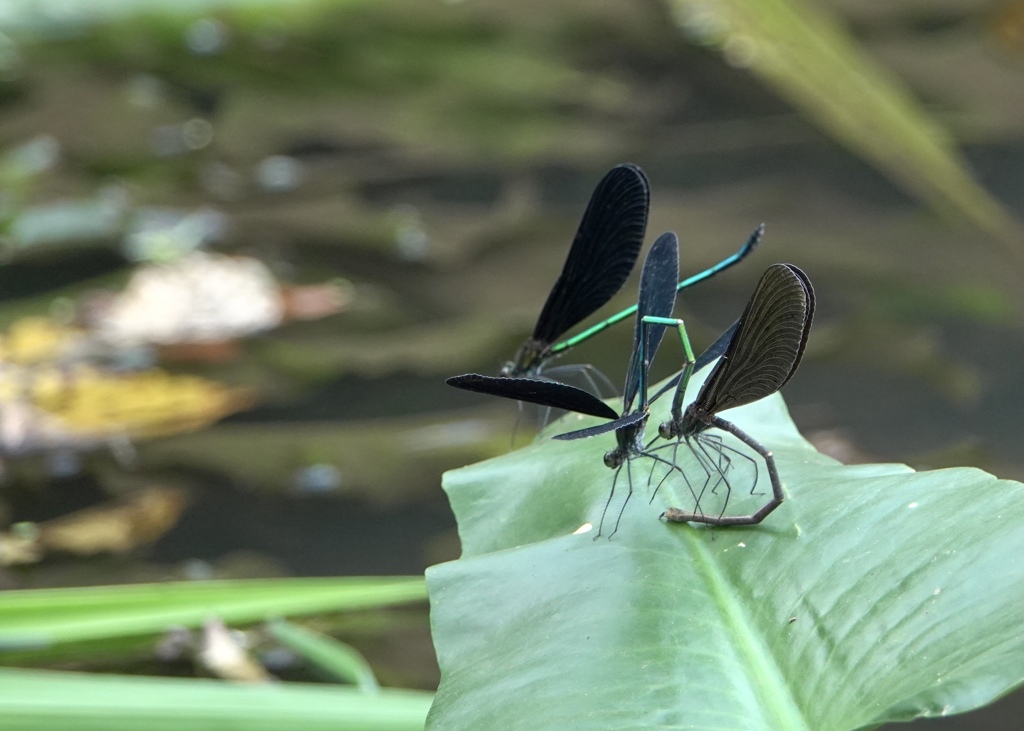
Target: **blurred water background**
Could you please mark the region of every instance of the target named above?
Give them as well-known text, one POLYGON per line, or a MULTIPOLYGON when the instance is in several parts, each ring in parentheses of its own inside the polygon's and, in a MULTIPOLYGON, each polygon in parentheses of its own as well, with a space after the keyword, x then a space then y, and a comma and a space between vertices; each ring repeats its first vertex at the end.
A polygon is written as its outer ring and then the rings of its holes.
MULTIPOLYGON (((441 472, 509 450, 516 409, 447 388, 444 377, 468 371, 494 372, 527 335, 566 252, 592 187, 610 166, 627 160, 643 167, 653 183, 649 240, 665 229, 680 235, 683 274, 694 273, 732 253, 759 222, 768 225, 765 240, 749 261, 681 295, 677 311, 701 347, 737 317, 762 269, 775 261, 799 264, 816 284, 818 313, 804 366, 784 392, 793 418, 818 448, 846 462, 897 461, 922 469, 965 464, 1023 480, 1021 367, 1024 345, 1024 4, 1018 0, 828 0, 808 6, 856 55, 826 61, 809 45, 783 64, 768 22, 741 28, 734 3, 551 0, 436 2, 190 2, 170 13, 148 2, 38 3, 0 1, 0 433, 3 588, 70 586, 176 578, 408 574, 459 555, 455 526, 439 484, 441 472)), ((432 688, 437 681, 424 606, 391 614, 396 631, 361 648, 406 686, 432 688)), ((571 360, 593 363, 618 384, 632 332, 623 325, 576 349, 571 360)), ((918 725, 939 729, 1011 728, 1012 699, 975 715, 918 725)), ((138 671, 149 662, 126 656, 115 667, 138 671)), ((632 280, 612 305, 630 305, 632 280)), ((656 365, 659 378, 674 370, 669 357, 656 365)))

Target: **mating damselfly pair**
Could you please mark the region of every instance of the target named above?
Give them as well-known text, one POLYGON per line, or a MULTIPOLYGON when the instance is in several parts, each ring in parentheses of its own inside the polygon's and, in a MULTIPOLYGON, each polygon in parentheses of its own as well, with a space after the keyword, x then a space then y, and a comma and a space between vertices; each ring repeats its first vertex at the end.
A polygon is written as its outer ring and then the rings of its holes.
POLYGON ((597 532, 599 536, 624 468, 628 492, 610 533, 614 535, 633 488, 632 461, 643 457, 652 461, 648 483, 659 465, 664 471, 653 492, 674 476, 685 484, 693 501, 693 509, 668 508, 660 515, 670 521, 703 523, 720 526, 757 524, 784 500, 781 483, 771 450, 718 413, 756 401, 778 391, 793 376, 803 355, 814 310, 814 293, 806 274, 791 264, 774 264, 763 273, 742 315, 703 353, 695 359, 684 322, 672 317, 677 293, 707 279, 743 260, 760 242, 764 226, 759 226, 740 250, 714 266, 686 279, 678 280, 679 243, 675 233, 664 233, 652 244, 643 264, 637 304, 566 340, 558 341, 566 332, 608 302, 624 284, 638 256, 645 235, 650 196, 647 178, 638 167, 626 164, 613 168, 599 183, 590 200, 562 270, 542 310, 533 334, 496 377, 470 373, 447 380, 454 387, 607 419, 605 424, 554 436, 562 440, 584 439, 614 431, 617 446, 603 455, 605 464, 616 471, 597 532), (634 343, 628 360, 621 414, 587 390, 551 379, 544 369, 550 360, 635 313, 634 343), (726 514, 738 463, 753 466, 750 492, 755 492, 759 472, 755 458, 717 433, 729 433, 763 460, 771 485, 771 498, 755 512, 737 516, 726 514), (668 328, 678 333, 683 355, 683 370, 656 393, 649 394, 648 371, 668 328), (670 419, 659 425, 657 437, 644 441, 651 403, 669 391, 673 393, 670 419), (682 407, 690 376, 718 358, 718 362, 691 404, 682 407), (705 512, 700 505, 706 493, 725 489, 725 499, 719 511, 705 512))

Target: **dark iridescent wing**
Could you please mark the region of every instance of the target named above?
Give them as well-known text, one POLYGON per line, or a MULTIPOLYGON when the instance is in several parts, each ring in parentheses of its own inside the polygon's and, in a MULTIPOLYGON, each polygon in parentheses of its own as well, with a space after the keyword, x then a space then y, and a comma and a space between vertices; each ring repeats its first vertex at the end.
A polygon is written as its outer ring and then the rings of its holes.
POLYGON ((802 270, 793 265, 785 265, 797 276, 798 276, 803 284, 807 301, 804 329, 796 356, 789 374, 785 380, 779 387, 781 389, 792 377, 798 368, 804 354, 815 309, 815 293, 808 277, 802 270))
POLYGON ((615 410, 587 391, 565 384, 553 381, 525 378, 494 377, 477 374, 466 374, 446 379, 447 384, 461 389, 521 401, 533 403, 608 419, 617 419, 618 415, 615 410))
POLYGON ((710 414, 757 401, 777 391, 793 376, 803 355, 814 311, 814 293, 808 278, 799 268, 786 264, 776 264, 766 270, 749 301, 727 350, 702 388, 695 402, 710 414))
POLYGON ((542 344, 551 344, 572 327, 597 310, 616 294, 630 274, 643 242, 649 206, 649 184, 641 169, 631 164, 622 164, 609 171, 595 188, 574 239, 562 271, 551 291, 538 319, 532 339, 542 344))
POLYGON ((693 372, 697 373, 713 361, 723 355, 730 345, 740 323, 739 319, 731 325, 703 352, 696 359, 693 372))
POLYGON ((558 440, 573 440, 593 437, 606 433, 632 426, 646 420, 649 416, 649 412, 643 411, 634 411, 613 421, 587 428, 557 435, 551 438, 558 440))
POLYGON ((659 346, 665 331, 665 326, 642 326, 645 316, 671 317, 674 307, 678 274, 678 239, 674 233, 669 232, 661 235, 652 246, 645 260, 640 283, 633 349, 630 359, 623 395, 623 415, 631 411, 640 383, 641 372, 644 376, 659 346), (641 346, 644 362, 641 363, 641 346))

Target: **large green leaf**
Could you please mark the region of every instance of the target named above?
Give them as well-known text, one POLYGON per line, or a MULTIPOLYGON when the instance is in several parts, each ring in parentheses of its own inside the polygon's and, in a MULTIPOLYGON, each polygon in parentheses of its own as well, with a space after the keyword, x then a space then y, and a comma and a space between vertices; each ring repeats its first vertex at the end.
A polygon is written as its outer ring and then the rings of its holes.
MULTIPOLYGON (((610 540, 574 533, 583 523, 599 521, 612 478, 600 459, 612 437, 563 443, 544 438, 582 423, 573 416, 553 425, 529 448, 447 474, 444 484, 459 523, 464 557, 428 570, 432 627, 443 679, 428 721, 429 728, 575 729, 678 728, 709 729, 856 729, 888 721, 962 712, 994 700, 1024 680, 1020 557, 1024 554, 1024 487, 969 467, 917 473, 902 465, 844 466, 816 452, 796 431, 779 396, 724 414, 775 451, 788 500, 759 527, 716 529, 658 521, 666 504, 689 510, 694 504, 676 477, 648 504, 646 459, 633 470, 638 493, 625 509, 618 533, 610 540)), ((740 496, 737 488, 729 512, 741 512, 765 497, 740 496)), ((666 398, 654 410, 653 423, 665 417, 666 398)))
POLYGON ((386 690, 371 695, 333 685, 312 685, 293 683, 259 684, 238 684, 219 681, 131 677, 0 669, 0 728, 35 731, 224 731, 231 728, 251 731, 411 731, 422 728, 431 697, 429 692, 386 690))

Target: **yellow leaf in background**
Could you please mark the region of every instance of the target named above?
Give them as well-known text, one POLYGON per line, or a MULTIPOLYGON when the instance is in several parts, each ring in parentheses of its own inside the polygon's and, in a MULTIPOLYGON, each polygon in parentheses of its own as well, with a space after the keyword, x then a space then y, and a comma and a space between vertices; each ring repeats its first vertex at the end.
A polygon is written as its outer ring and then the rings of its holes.
POLYGON ((64 427, 82 437, 96 438, 105 436, 152 437, 196 430, 251 405, 252 397, 249 391, 229 387, 196 376, 167 374, 156 369, 132 373, 111 373, 80 365, 64 377, 62 383, 46 378, 32 394, 35 405, 57 418, 64 427))
POLYGON ((176 524, 186 505, 185 493, 179 489, 154 487, 135 492, 115 504, 102 505, 82 510, 39 524, 39 545, 49 551, 61 551, 82 555, 90 555, 103 552, 125 553, 140 545, 156 541, 176 524))
POLYGON ((11 385, 21 389, 16 391, 10 387, 12 397, 18 397, 30 392, 37 403, 52 403, 56 400, 64 398, 69 389, 74 386, 74 378, 71 371, 52 366, 46 366, 26 369, 6 380, 12 381, 11 385))
POLYGON ((915 196, 942 212, 951 207, 1002 243, 1018 261, 1024 260, 1024 235, 1018 222, 972 178, 950 133, 918 103, 900 81, 866 54, 848 33, 822 7, 795 0, 671 0, 681 26, 698 42, 718 47, 733 66, 748 68, 829 134, 915 196))
POLYGON ((39 562, 47 552, 56 551, 86 556, 102 553, 126 553, 141 545, 156 541, 177 523, 187 503, 185 492, 176 488, 152 487, 134 492, 119 501, 81 510, 41 523, 19 523, 8 532, 0 533, 0 565, 18 565, 39 562))
POLYGON ((24 365, 57 360, 84 341, 85 335, 82 330, 57 324, 53 320, 43 317, 26 317, 12 323, 7 334, 2 338, 0 350, 0 360, 10 363, 24 365))
POLYGON ((989 27, 997 39, 1010 51, 1017 52, 1024 50, 1024 0, 1011 0, 995 8, 989 23, 989 27))

